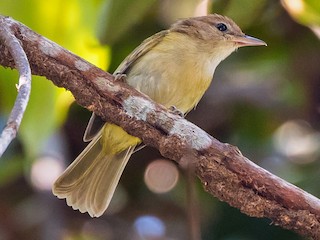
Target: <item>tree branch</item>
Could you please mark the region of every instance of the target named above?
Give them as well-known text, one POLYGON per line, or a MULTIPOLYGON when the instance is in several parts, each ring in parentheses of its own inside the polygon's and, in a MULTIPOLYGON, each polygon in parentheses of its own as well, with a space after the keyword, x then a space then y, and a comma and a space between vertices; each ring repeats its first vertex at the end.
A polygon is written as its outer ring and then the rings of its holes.
POLYGON ((19 84, 17 85, 18 93, 14 106, 11 112, 5 127, 1 133, 0 138, 0 158, 4 152, 7 148, 10 143, 16 136, 18 130, 29 99, 31 88, 31 71, 27 57, 24 51, 17 38, 11 32, 9 27, 9 22, 5 21, 7 18, 0 18, 0 37, 1 41, 7 48, 14 60, 15 65, 18 70, 20 75, 19 80, 19 84))
MULTIPOLYGON (((218 141, 193 124, 178 116, 170 113, 163 107, 157 104, 141 93, 121 82, 115 82, 112 75, 97 68, 89 63, 34 32, 23 25, 11 19, 6 18, 14 35, 20 40, 29 59, 33 74, 45 76, 58 86, 63 87, 71 91, 79 104, 94 112, 105 120, 116 124, 122 127, 129 133, 142 139, 145 144, 157 148, 163 156, 174 160, 182 166, 188 166, 191 161, 194 165, 196 173, 202 182, 206 191, 240 210, 247 215, 260 218, 265 217, 271 219, 273 224, 292 230, 304 236, 320 239, 320 200, 313 196, 256 165, 243 156, 236 147, 218 141)), ((10 54, 6 46, 0 41, 1 65, 13 68, 15 67, 10 54)))

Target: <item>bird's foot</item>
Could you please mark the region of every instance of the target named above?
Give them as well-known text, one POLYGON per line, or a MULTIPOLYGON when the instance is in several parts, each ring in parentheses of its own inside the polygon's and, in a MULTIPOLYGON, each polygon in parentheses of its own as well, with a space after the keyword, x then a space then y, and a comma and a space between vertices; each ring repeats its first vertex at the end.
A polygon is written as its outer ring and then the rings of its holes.
POLYGON ((172 106, 169 108, 169 112, 171 112, 173 114, 177 115, 181 117, 184 117, 184 113, 179 110, 179 109, 174 106, 172 106))
POLYGON ((119 74, 121 73, 115 75, 115 80, 114 81, 116 82, 120 81, 121 82, 126 82, 127 75, 125 74, 119 74))

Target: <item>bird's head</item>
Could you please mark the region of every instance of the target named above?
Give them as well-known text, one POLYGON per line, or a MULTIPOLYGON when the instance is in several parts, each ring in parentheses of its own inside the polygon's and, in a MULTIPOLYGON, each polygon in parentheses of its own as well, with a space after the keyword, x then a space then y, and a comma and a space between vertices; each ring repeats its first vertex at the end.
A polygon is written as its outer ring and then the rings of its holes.
POLYGON ((213 14, 205 16, 190 18, 181 20, 172 25, 170 31, 186 34, 189 37, 194 39, 201 46, 207 46, 208 49, 215 50, 219 51, 230 52, 229 54, 239 47, 248 46, 256 46, 267 45, 264 41, 244 34, 237 24, 234 21, 227 17, 216 14, 213 14))

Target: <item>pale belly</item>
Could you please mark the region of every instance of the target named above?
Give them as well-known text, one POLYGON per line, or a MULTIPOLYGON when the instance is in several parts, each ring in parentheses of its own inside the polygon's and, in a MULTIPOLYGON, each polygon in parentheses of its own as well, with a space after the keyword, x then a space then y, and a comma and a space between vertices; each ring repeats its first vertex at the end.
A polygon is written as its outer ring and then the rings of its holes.
MULTIPOLYGON (((136 64, 134 68, 128 73, 127 80, 128 84, 147 95, 155 101, 163 105, 168 108, 174 106, 182 112, 186 113, 193 109, 200 100, 210 84, 212 79, 214 69, 208 69, 211 71, 204 71, 202 66, 195 61, 191 63, 172 62, 169 64, 160 60, 159 57, 155 59, 151 55, 151 59, 148 61, 148 67, 144 66, 141 62, 136 64)), ((143 62, 147 62, 145 58, 143 62)))

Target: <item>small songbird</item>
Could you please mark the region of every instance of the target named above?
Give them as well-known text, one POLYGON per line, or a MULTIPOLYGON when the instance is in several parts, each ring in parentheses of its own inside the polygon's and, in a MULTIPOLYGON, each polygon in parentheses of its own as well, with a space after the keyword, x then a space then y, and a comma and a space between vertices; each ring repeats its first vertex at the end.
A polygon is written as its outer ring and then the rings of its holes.
MULTIPOLYGON (((211 83, 217 65, 239 47, 266 45, 264 41, 245 35, 237 25, 229 18, 216 14, 211 15, 184 19, 173 24, 170 29, 162 31, 148 38, 129 55, 120 65, 114 74, 125 74, 127 84, 146 94, 152 99, 168 108, 173 106, 185 115, 196 106, 211 83)), ((53 188, 53 193, 59 198, 66 198, 67 204, 76 210, 77 209, 81 212, 88 212, 91 217, 99 217, 104 213, 110 202, 125 166, 137 146, 141 143, 140 139, 130 135, 121 128, 113 124, 104 122, 98 117, 93 114, 89 122, 83 139, 92 141, 75 160, 55 182, 53 188)))

